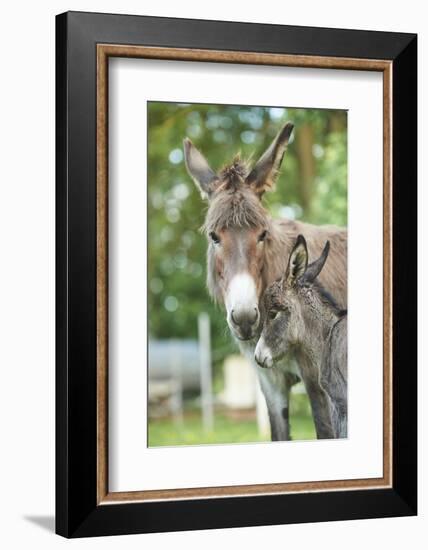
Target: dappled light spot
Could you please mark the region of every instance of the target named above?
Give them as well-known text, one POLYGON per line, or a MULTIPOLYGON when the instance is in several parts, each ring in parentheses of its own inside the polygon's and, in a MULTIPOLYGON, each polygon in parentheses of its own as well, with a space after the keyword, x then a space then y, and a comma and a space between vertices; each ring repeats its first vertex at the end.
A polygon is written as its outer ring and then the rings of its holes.
POLYGON ((221 124, 221 116, 217 114, 213 113, 208 113, 206 120, 206 127, 210 129, 214 129, 218 128, 221 124))
POLYGON ((269 109, 269 115, 272 120, 276 121, 280 120, 284 117, 285 119, 286 115, 286 109, 284 108, 273 107, 269 109))
POLYGON ((169 257, 167 257, 163 259, 162 260, 160 264, 161 270, 165 275, 170 275, 175 271, 175 267, 173 262, 171 258, 169 257))
POLYGON ((247 144, 250 144, 255 142, 256 136, 255 132, 251 131, 243 131, 240 136, 242 141, 247 144))
POLYGON ((163 291, 164 285, 161 279, 156 277, 150 280, 150 289, 153 293, 158 294, 163 291))
POLYGON ((160 233, 160 237, 162 242, 165 243, 167 243, 171 241, 174 235, 174 233, 171 227, 170 226, 167 226, 163 227, 160 233))
POLYGON ((202 266, 198 263, 193 263, 192 265, 191 272, 192 276, 196 278, 201 276, 203 272, 203 270, 202 266))
POLYGON ((175 255, 174 259, 174 263, 178 269, 183 269, 186 267, 187 263, 187 256, 183 253, 179 253, 175 255))
POLYGON ((299 204, 293 203, 290 205, 294 212, 296 220, 302 217, 303 215, 303 211, 302 207, 299 204))
POLYGON ((169 208, 166 210, 166 214, 167 220, 171 223, 177 223, 180 219, 180 213, 178 208, 174 207, 173 208, 169 208))
POLYGON ((164 301, 164 306, 167 311, 171 312, 175 312, 178 308, 179 304, 177 298, 174 296, 167 296, 164 301))
POLYGON ((252 108, 249 110, 243 110, 239 112, 239 117, 240 121, 248 125, 254 130, 258 130, 262 128, 263 124, 263 110, 260 108, 252 108))
POLYGON ((287 206, 282 206, 279 210, 279 215, 282 217, 294 220, 296 218, 294 209, 293 208, 291 205, 285 205, 287 206))
POLYGON ((228 141, 228 137, 225 131, 220 129, 221 130, 216 130, 213 134, 213 140, 220 143, 228 141))
POLYGON ((230 117, 226 116, 222 116, 220 122, 221 127, 227 129, 231 128, 233 125, 233 121, 230 117))
POLYGON ((319 159, 323 157, 324 155, 324 148, 319 144, 315 143, 312 148, 312 151, 315 158, 319 159))
POLYGON ((181 237, 181 240, 184 246, 184 247, 189 248, 192 246, 195 240, 195 234, 193 231, 187 230, 189 231, 185 231, 181 237))
POLYGON ((173 164, 180 164, 183 160, 183 153, 182 149, 177 148, 177 149, 172 150, 169 155, 169 161, 173 164))
POLYGON ((164 205, 164 198, 162 193, 158 191, 154 190, 150 192, 150 199, 152 204, 155 209, 161 209, 164 205))
POLYGON ((189 195, 189 189, 186 183, 179 183, 174 186, 173 191, 174 196, 177 200, 184 201, 189 195))
POLYGON ((189 137, 194 139, 200 137, 200 136, 202 133, 202 129, 200 125, 198 124, 192 124, 188 126, 187 129, 186 133, 189 137))

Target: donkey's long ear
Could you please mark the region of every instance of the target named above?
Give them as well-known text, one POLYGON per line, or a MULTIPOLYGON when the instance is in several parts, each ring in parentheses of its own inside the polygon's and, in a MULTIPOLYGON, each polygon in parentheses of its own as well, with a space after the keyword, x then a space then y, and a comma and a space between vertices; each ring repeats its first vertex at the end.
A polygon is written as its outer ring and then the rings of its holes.
POLYGON ((305 274, 308 264, 308 253, 305 238, 301 235, 299 235, 289 257, 287 268, 283 280, 288 286, 292 286, 297 280, 305 274))
POLYGON ((327 241, 323 250, 319 258, 310 264, 309 265, 304 275, 305 280, 311 283, 317 278, 324 266, 326 261, 329 254, 330 245, 329 241, 327 241))
POLYGON ((259 159, 246 179, 246 182, 254 189, 257 194, 261 197, 266 190, 273 187, 286 149, 294 126, 291 122, 287 122, 279 132, 269 147, 259 159))
POLYGON ((184 147, 184 153, 186 166, 189 174, 195 182, 200 191, 203 198, 209 198, 215 189, 215 186, 218 181, 218 176, 210 167, 206 159, 193 144, 189 138, 185 138, 183 143, 184 147))

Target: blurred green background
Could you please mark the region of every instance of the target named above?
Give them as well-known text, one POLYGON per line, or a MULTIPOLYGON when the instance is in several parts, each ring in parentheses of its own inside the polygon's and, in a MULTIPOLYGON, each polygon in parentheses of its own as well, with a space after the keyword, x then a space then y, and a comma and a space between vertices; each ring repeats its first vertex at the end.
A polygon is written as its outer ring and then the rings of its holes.
MULTIPOLYGON (((282 108, 148 102, 148 279, 149 339, 159 341, 177 339, 198 341, 198 313, 207 312, 211 323, 211 345, 215 415, 214 427, 207 432, 202 425, 200 411, 200 396, 197 391, 183 391, 183 414, 178 423, 168 412, 168 407, 156 407, 149 402, 149 446, 250 441, 266 440, 270 437, 258 432, 255 416, 249 410, 244 418, 232 415, 215 399, 224 387, 223 363, 226 357, 238 351, 229 334, 223 312, 210 301, 205 285, 206 238, 199 232, 207 207, 185 169, 182 146, 183 137, 189 136, 215 171, 220 168, 240 152, 242 157, 257 160, 286 121, 292 121, 295 126, 275 190, 265 194, 264 203, 274 217, 286 217, 318 224, 347 225, 347 113, 338 110, 282 108)), ((310 439, 315 436, 307 399, 302 387, 297 387, 291 403, 292 439, 310 439)), ((149 351, 149 377, 151 360, 149 351)))

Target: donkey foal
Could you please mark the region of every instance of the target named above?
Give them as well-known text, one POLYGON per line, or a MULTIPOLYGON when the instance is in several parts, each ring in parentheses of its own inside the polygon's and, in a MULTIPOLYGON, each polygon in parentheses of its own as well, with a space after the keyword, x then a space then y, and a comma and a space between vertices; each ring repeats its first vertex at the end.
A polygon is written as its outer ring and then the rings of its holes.
POLYGON ((342 310, 320 284, 317 279, 328 257, 330 246, 328 240, 320 257, 308 266, 308 254, 306 242, 303 236, 299 235, 289 257, 287 268, 283 277, 270 285, 265 292, 264 299, 266 318, 262 333, 255 350, 255 359, 261 367, 272 367, 290 351, 296 355, 301 372, 311 403, 318 438, 337 438, 347 437, 347 318, 346 311, 342 310))

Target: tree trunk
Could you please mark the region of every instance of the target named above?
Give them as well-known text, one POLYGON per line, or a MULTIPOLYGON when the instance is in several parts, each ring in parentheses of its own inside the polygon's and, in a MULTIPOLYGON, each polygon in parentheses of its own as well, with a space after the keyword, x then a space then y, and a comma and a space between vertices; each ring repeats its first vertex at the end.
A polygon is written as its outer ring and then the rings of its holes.
POLYGON ((304 211, 306 218, 310 211, 313 188, 313 182, 316 168, 313 154, 314 134, 313 127, 309 124, 306 123, 301 126, 296 134, 296 147, 300 176, 300 180, 298 183, 298 191, 301 205, 304 211))

